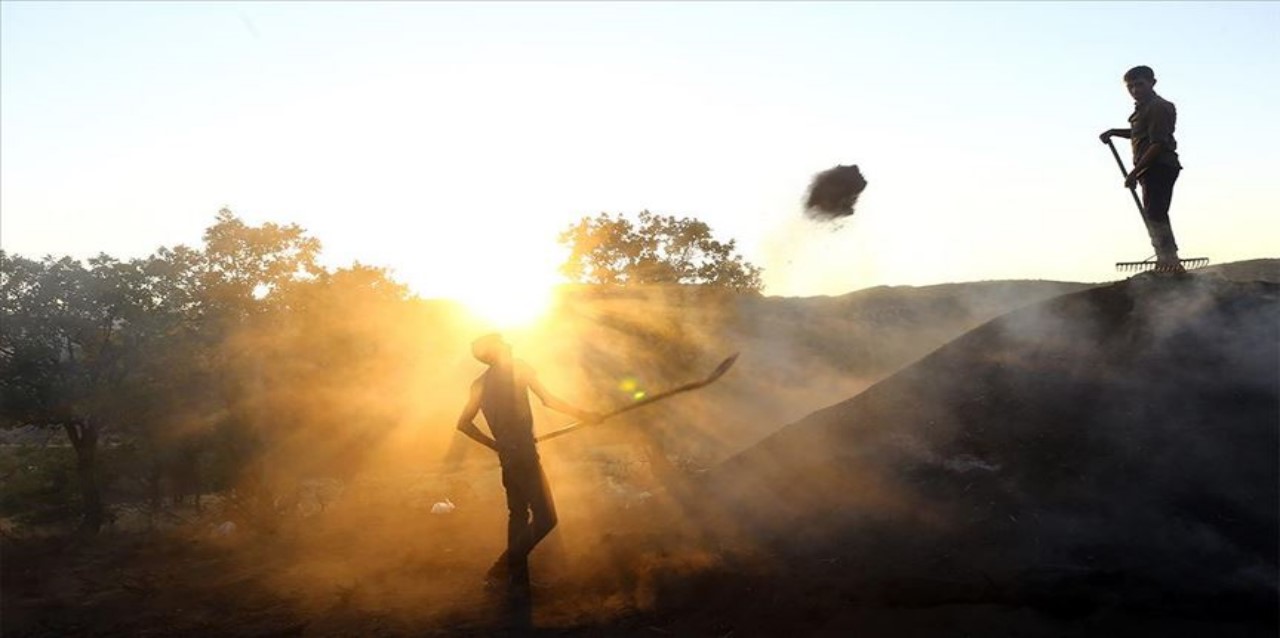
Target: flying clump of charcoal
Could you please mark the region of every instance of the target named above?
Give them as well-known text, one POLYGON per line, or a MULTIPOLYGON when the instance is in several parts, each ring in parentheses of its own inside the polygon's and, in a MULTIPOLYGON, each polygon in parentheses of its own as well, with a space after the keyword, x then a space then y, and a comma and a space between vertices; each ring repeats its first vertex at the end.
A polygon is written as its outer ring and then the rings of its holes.
POLYGON ((868 185, 857 165, 837 165, 836 167, 823 171, 815 175, 809 187, 805 208, 806 216, 813 220, 826 221, 852 216, 858 197, 868 185))

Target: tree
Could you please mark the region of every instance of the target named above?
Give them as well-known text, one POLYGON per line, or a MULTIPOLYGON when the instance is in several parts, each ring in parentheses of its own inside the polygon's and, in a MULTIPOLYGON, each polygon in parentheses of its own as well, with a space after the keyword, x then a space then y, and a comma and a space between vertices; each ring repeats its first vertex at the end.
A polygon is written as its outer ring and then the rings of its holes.
POLYGON ((125 333, 137 310, 139 276, 134 264, 122 263, 104 255, 89 260, 89 267, 71 258, 35 260, 0 253, 0 298, 5 309, 4 328, 0 333, 0 424, 57 426, 64 429, 75 453, 83 512, 82 531, 96 532, 103 521, 104 511, 97 474, 97 454, 100 435, 108 424, 118 421, 127 408, 118 389, 125 383, 127 350, 131 344, 125 333))
MULTIPOLYGON (((582 366, 598 378, 684 379, 704 360, 718 360, 724 353, 707 351, 712 342, 701 329, 704 324, 722 323, 735 307, 733 292, 759 293, 762 287, 761 270, 735 253, 735 241, 716 241, 708 225, 696 219, 657 215, 644 211, 634 218, 605 214, 583 219, 565 230, 558 239, 572 250, 561 272, 582 283, 638 288, 624 293, 627 298, 611 304, 604 296, 590 295, 599 304, 588 313, 602 337, 590 340, 582 356, 582 366)), ((696 428, 685 427, 683 415, 669 406, 656 406, 633 418, 646 424, 628 430, 646 458, 652 477, 675 494, 687 478, 672 462, 677 441, 686 440, 696 428)))
POLYGON ((86 262, 67 257, 36 260, 0 253, 0 427, 38 426, 65 431, 73 451, 79 497, 64 502, 63 512, 78 499, 84 532, 96 532, 108 515, 108 501, 141 484, 157 509, 166 480, 176 489, 172 496, 198 495, 207 487, 229 491, 230 505, 267 527, 288 506, 290 490, 305 475, 358 472, 379 440, 405 419, 421 390, 423 356, 446 352, 457 339, 447 314, 428 309, 384 269, 358 264, 330 271, 316 264, 320 244, 297 225, 248 225, 224 209, 205 233, 202 246, 162 248, 148 257, 123 261, 102 254, 86 262), (113 460, 128 455, 119 475, 139 482, 116 481, 113 460))
POLYGON ((672 284, 710 286, 746 292, 758 292, 762 289, 761 270, 748 262, 735 252, 735 240, 724 242, 714 239, 707 224, 697 219, 655 215, 646 210, 641 212, 634 221, 621 215, 601 214, 593 218, 584 218, 562 232, 558 240, 572 250, 561 271, 573 280, 585 283, 619 285, 672 284))
POLYGON ((275 460, 272 465, 280 475, 294 469, 302 472, 337 471, 344 473, 359 462, 369 443, 381 435, 388 424, 401 417, 401 402, 387 399, 387 395, 402 396, 415 392, 408 368, 416 364, 420 351, 413 345, 420 327, 409 314, 413 308, 408 288, 392 280, 387 270, 356 263, 291 287, 280 304, 271 311, 270 322, 259 331, 263 338, 258 353, 262 360, 256 369, 267 381, 265 395, 253 400, 258 412, 272 415, 273 451, 290 460, 286 463, 275 460), (337 463, 338 456, 352 463, 337 463))
MULTIPOLYGON (((262 393, 258 372, 264 364, 260 345, 250 337, 271 317, 269 309, 287 306, 287 288, 315 279, 323 271, 314 263, 320 244, 295 225, 250 227, 224 209, 206 232, 204 249, 162 249, 148 258, 123 262, 102 254, 84 263, 70 258, 33 260, 0 252, 0 296, 5 314, 0 337, 0 426, 32 425, 62 427, 74 450, 83 511, 82 532, 97 532, 105 515, 97 464, 99 441, 107 430, 143 441, 156 462, 168 451, 189 448, 191 441, 175 426, 182 421, 220 422, 243 430, 246 396, 262 393)), ((158 485, 158 467, 151 484, 158 485)))

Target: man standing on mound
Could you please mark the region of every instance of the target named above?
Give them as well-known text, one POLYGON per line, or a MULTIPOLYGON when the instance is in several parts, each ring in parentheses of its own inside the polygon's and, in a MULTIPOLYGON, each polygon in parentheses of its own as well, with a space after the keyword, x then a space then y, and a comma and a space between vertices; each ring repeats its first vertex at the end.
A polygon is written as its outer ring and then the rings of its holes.
POLYGON ((1154 92, 1156 81, 1153 70, 1146 66, 1137 66, 1126 72, 1123 78, 1128 91, 1135 100, 1135 111, 1129 118, 1130 128, 1106 130, 1099 138, 1106 144, 1112 136, 1131 139, 1134 166, 1125 183, 1125 187, 1132 189, 1141 183, 1143 194, 1143 217, 1157 257, 1156 271, 1161 272, 1183 272, 1168 215, 1174 185, 1181 170, 1174 133, 1176 121, 1175 105, 1154 92))
POLYGON ((535 444, 528 392, 532 391, 548 407, 586 422, 597 420, 598 415, 577 408, 551 395, 542 385, 529 365, 512 357, 511 347, 497 334, 488 334, 472 342, 472 355, 490 368, 472 383, 469 400, 458 420, 457 430, 498 453, 509 511, 507 549, 489 571, 488 581, 495 585, 505 574, 514 594, 527 595, 529 586, 528 557, 532 550, 557 524, 556 511, 535 444), (493 437, 487 436, 472 422, 479 412, 483 412, 493 437))

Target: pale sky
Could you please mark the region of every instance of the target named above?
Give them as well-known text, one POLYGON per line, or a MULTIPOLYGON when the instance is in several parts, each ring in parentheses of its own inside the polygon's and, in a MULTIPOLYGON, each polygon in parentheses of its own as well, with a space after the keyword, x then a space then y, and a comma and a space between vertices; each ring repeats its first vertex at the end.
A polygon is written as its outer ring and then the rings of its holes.
POLYGON ((385 265, 423 296, 451 296, 466 288, 496 294, 555 281, 558 231, 583 215, 644 210, 705 219, 721 238, 736 238, 745 257, 764 268, 767 295, 838 294, 869 286, 1015 278, 1099 281, 1119 278, 1112 263, 1152 254, 1139 217, 1098 132, 1125 125, 1132 106, 1120 76, 1137 63, 1155 67, 1159 92, 1179 106, 1178 139, 1184 167, 1170 214, 1183 254, 1220 262, 1280 255, 1280 105, 1280 3, 698 3, 195 3, 4 3, 0 8, 0 246, 18 254, 143 256, 162 245, 195 244, 223 205, 250 222, 298 222, 324 243, 325 263, 385 265), (854 219, 836 230, 805 221, 798 206, 811 174, 838 163, 857 163, 870 183, 854 219))

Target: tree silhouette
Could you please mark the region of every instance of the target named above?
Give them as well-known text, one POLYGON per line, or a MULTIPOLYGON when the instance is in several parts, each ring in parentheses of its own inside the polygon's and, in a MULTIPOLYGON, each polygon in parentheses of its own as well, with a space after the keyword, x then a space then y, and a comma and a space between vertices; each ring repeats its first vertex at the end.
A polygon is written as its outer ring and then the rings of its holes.
POLYGON ((62 427, 74 449, 83 515, 82 530, 95 533, 103 521, 104 512, 97 477, 97 449, 102 430, 128 408, 119 389, 129 380, 128 351, 136 341, 127 334, 131 320, 137 317, 142 294, 137 264, 120 262, 104 255, 89 260, 88 267, 71 258, 32 260, 0 252, 0 298, 5 309, 4 328, 0 333, 0 425, 32 425, 62 427))
POLYGON ((696 219, 657 215, 645 210, 633 220, 628 217, 603 213, 595 217, 584 218, 562 232, 558 240, 572 250, 561 270, 567 277, 583 283, 614 285, 643 285, 666 284, 710 286, 746 292, 758 292, 762 289, 761 270, 748 262, 735 252, 735 240, 722 242, 715 239, 706 223, 696 219))
MULTIPOLYGON (((722 359, 724 353, 708 351, 709 341, 692 324, 714 317, 724 320, 735 308, 734 293, 759 293, 762 287, 761 270, 735 253, 735 241, 717 241, 706 223, 696 219, 657 215, 645 210, 633 218, 607 214, 584 218, 564 231, 558 239, 572 250, 561 271, 577 282, 634 289, 619 292, 644 301, 613 306, 601 297, 602 306, 593 313, 593 321, 605 336, 587 346, 582 357, 582 366, 600 378, 630 377, 644 379, 673 380, 689 378, 701 361, 722 359), (650 308, 679 309, 675 312, 649 312, 650 308)), ((646 458, 651 477, 671 493, 680 494, 688 476, 672 462, 675 441, 690 434, 678 409, 660 404, 633 418, 630 436, 646 458)), ((608 290, 594 290, 592 294, 612 295, 608 290)))
MULTIPOLYGON (((0 426, 46 426, 63 428, 75 453, 82 511, 82 532, 96 532, 105 520, 98 465, 99 444, 105 432, 144 442, 157 463, 168 450, 190 446, 190 442, 170 437, 175 422, 218 415, 217 420, 235 421, 248 385, 260 384, 261 357, 256 344, 235 339, 260 327, 269 310, 285 305, 287 288, 314 281, 323 271, 314 263, 320 244, 295 225, 248 226, 225 208, 206 232, 204 249, 164 248, 147 258, 121 261, 104 254, 84 262, 67 257, 33 260, 0 251, 0 298, 5 312, 0 338, 0 426)), ((382 273, 365 274, 359 283, 368 283, 382 273)))

